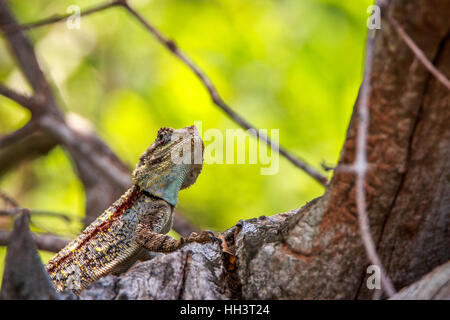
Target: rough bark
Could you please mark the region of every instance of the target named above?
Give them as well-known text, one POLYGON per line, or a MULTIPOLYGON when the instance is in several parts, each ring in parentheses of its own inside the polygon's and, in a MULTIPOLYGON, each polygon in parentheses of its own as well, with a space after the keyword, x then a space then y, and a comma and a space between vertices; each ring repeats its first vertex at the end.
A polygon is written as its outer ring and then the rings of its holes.
MULTIPOLYGON (((342 169, 354 161, 358 121, 354 111, 338 166, 331 182, 322 197, 313 201, 301 209, 278 215, 243 221, 222 234, 226 244, 222 251, 209 245, 184 248, 179 252, 139 264, 122 277, 105 279, 103 283, 112 282, 116 285, 108 288, 113 291, 109 296, 94 294, 94 287, 85 291, 84 298, 163 298, 167 299, 188 298, 299 299, 368 299, 374 294, 365 287, 368 261, 359 233, 355 201, 355 176, 342 169), (222 257, 222 268, 218 263, 218 256, 222 257), (196 260, 196 268, 192 267, 191 260, 196 260), (189 281, 200 275, 199 281, 189 281), (164 270, 161 274, 153 270, 164 270)), ((449 93, 415 58, 411 51, 383 18, 381 31, 376 32, 373 71, 371 76, 372 88, 370 95, 370 123, 367 151, 370 168, 366 180, 367 206, 372 234, 383 264, 397 289, 409 285, 450 258, 450 194, 449 171, 450 158, 449 93)), ((450 3, 442 1, 399 1, 392 1, 388 11, 403 27, 440 71, 449 77, 450 58, 449 23, 445 12, 450 12, 450 3)))
POLYGON ((151 260, 135 265, 131 270, 121 277, 109 276, 92 285, 89 290, 84 290, 79 298, 84 299, 153 299, 157 300, 164 299, 225 299, 232 296, 224 282, 226 274, 222 262, 221 250, 217 245, 209 244, 202 246, 198 244, 191 244, 172 254, 166 255, 161 254, 151 260), (147 276, 142 277, 143 273, 147 276))
POLYGON ((389 299, 394 300, 450 300, 450 261, 445 264, 437 268, 416 282, 398 292, 398 293, 389 299))
POLYGON ((28 161, 34 159, 47 153, 56 145, 56 140, 52 137, 39 130, 29 130, 26 128, 20 136, 13 139, 8 139, 13 141, 6 141, 0 140, 0 177, 14 166, 23 161, 28 161))
POLYGON ((51 282, 50 277, 47 273, 43 265, 37 252, 35 244, 28 226, 29 216, 25 214, 21 214, 16 220, 14 230, 11 236, 11 241, 7 253, 5 267, 0 295, 0 299, 58 299, 59 297, 51 282))

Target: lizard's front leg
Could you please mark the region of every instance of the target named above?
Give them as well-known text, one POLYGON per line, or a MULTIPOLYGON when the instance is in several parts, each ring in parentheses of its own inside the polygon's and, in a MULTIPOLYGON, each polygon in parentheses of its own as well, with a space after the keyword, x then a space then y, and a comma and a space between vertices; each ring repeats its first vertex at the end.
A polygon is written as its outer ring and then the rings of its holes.
POLYGON ((200 243, 214 242, 216 241, 220 243, 222 242, 219 238, 215 237, 214 233, 210 231, 205 230, 200 232, 200 234, 195 233, 197 232, 192 232, 184 241, 187 243, 195 242, 200 243))
POLYGON ((146 226, 138 226, 139 230, 136 235, 136 242, 148 250, 155 252, 159 252, 168 253, 174 251, 182 246, 184 242, 183 239, 177 240, 169 236, 162 234, 156 233, 146 226))
POLYGON ((179 241, 169 236, 157 232, 162 228, 161 224, 165 223, 167 217, 171 216, 173 208, 164 200, 156 200, 146 212, 139 217, 139 222, 136 229, 136 242, 140 245, 149 250, 155 252, 159 252, 168 253, 174 251, 179 248, 185 243, 195 242, 202 243, 210 242, 218 240, 211 231, 203 231, 199 234, 193 232, 185 239, 182 237, 179 241))
POLYGON ((136 228, 136 242, 148 250, 155 252, 161 252, 166 253, 171 252, 179 248, 184 242, 183 238, 177 240, 169 236, 159 233, 160 230, 165 229, 165 224, 168 223, 168 217, 171 217, 173 208, 170 204, 163 200, 153 200, 152 204, 146 211, 141 213, 138 224, 136 228))

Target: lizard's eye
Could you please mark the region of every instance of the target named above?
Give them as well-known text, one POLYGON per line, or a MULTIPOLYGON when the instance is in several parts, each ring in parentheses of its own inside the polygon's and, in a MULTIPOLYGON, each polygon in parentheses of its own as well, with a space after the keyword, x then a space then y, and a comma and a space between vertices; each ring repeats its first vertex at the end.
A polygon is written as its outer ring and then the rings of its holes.
POLYGON ((157 137, 157 141, 162 142, 160 143, 165 144, 170 141, 171 136, 171 132, 169 128, 161 128, 158 132, 157 137))

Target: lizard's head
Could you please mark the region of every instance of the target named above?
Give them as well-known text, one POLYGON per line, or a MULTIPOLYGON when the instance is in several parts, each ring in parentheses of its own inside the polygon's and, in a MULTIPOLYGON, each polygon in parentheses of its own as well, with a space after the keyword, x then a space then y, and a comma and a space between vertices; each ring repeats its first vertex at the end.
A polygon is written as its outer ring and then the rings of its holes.
POLYGON ((160 198, 175 206, 177 202, 178 195, 178 191, 188 187, 194 183, 201 171, 203 163, 203 153, 204 147, 203 142, 195 126, 191 126, 176 130, 164 127, 159 130, 155 142, 142 154, 136 167, 133 173, 133 181, 142 189, 152 195, 160 198))

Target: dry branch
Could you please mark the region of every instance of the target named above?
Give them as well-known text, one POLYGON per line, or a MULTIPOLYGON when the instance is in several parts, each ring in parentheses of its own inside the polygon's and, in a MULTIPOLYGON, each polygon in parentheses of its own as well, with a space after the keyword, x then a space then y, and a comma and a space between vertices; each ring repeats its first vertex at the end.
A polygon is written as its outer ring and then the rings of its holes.
POLYGON ((426 56, 424 53, 416 44, 412 39, 401 26, 392 16, 388 14, 387 18, 389 22, 393 27, 397 33, 411 50, 417 58, 429 71, 434 77, 438 80, 450 91, 450 82, 447 77, 434 66, 426 56))
MULTIPOLYGON (((69 240, 56 235, 50 234, 40 234, 32 233, 32 237, 35 243, 36 243, 37 249, 52 252, 56 252, 60 251, 63 247, 69 243, 69 240)), ((12 232, 7 230, 0 230, 0 246, 7 246, 10 241, 12 232)))
MULTIPOLYGON (((84 185, 86 196, 86 225, 93 220, 125 191, 131 184, 129 169, 93 132, 85 132, 73 123, 66 121, 61 113, 51 88, 46 79, 40 67, 32 46, 20 26, 9 11, 5 0, 0 0, 0 27, 7 39, 19 65, 35 92, 34 96, 28 97, 20 94, 0 84, 0 93, 24 106, 32 111, 32 118, 29 125, 5 137, 0 137, 0 143, 9 148, 0 148, 0 173, 14 162, 9 161, 11 155, 15 158, 33 156, 34 144, 41 147, 35 151, 45 153, 57 143, 61 143, 70 153, 78 174, 84 185), (17 142, 21 140, 18 144, 11 145, 11 142, 17 142), (42 134, 37 138, 35 132, 42 134), (24 142, 22 138, 28 138, 24 142), (44 146, 40 145, 44 141, 44 146)), ((91 8, 82 14, 88 14, 101 11, 117 4, 121 1, 116 1, 91 8)), ((36 24, 28 25, 27 29, 58 21, 68 16, 50 19, 36 24)), ((181 234, 189 228, 188 222, 184 221, 175 225, 182 226, 181 234)), ((192 227, 192 231, 196 229, 192 227)))
MULTIPOLYGON (((120 5, 124 7, 129 12, 151 33, 155 36, 158 41, 178 58, 196 75, 207 90, 210 95, 213 102, 228 115, 231 119, 258 139, 262 140, 267 146, 278 152, 297 167, 301 169, 318 182, 326 187, 328 180, 326 176, 321 173, 316 169, 304 161, 295 156, 285 148, 277 144, 267 136, 263 134, 255 127, 229 107, 224 101, 213 83, 207 75, 178 47, 174 41, 169 39, 153 26, 136 11, 124 0, 118 0, 109 2, 81 11, 80 15, 87 15, 120 5)), ((71 15, 66 14, 64 15, 58 15, 34 22, 23 25, 22 26, 11 24, 4 27, 5 33, 9 33, 18 30, 30 29, 64 21, 71 15)))
MULTIPOLYGON (((29 217, 27 214, 20 214, 14 224, 14 228, 7 238, 9 242, 7 251, 0 295, 0 300, 43 299, 56 299, 60 298, 58 294, 53 286, 49 276, 44 267, 36 250, 36 246, 31 233, 28 227, 29 217)), ((0 232, 0 241, 4 233, 0 232)))
MULTIPOLYGON (((20 25, 11 24, 4 27, 4 32, 6 33, 13 32, 19 30, 27 30, 37 28, 48 25, 64 21, 68 19, 73 13, 68 14, 54 15, 50 17, 37 21, 20 25)), ((80 12, 80 16, 86 16, 98 12, 102 11, 111 7, 119 5, 121 2, 121 0, 116 0, 111 2, 107 2, 84 10, 80 12)))
POLYGON ((121 4, 129 12, 150 32, 154 35, 159 42, 179 59, 196 75, 207 90, 214 104, 226 113, 231 119, 258 139, 262 140, 267 146, 278 152, 292 163, 324 186, 326 186, 328 181, 327 177, 308 164, 304 161, 299 159, 293 155, 286 149, 276 143, 267 136, 261 134, 259 130, 238 114, 225 103, 215 86, 209 77, 178 47, 174 41, 169 39, 145 19, 125 1, 121 4))
POLYGON ((390 299, 393 300, 450 300, 450 261, 436 268, 416 282, 401 290, 390 299))
POLYGON ((381 282, 386 293, 390 297, 395 294, 395 290, 378 256, 374 242, 371 234, 368 216, 365 189, 365 180, 367 171, 370 165, 367 161, 367 142, 368 128, 370 119, 369 104, 369 97, 371 90, 371 86, 370 79, 372 72, 374 39, 372 34, 369 33, 367 37, 366 52, 366 57, 364 67, 364 74, 358 107, 358 128, 356 152, 356 158, 354 163, 350 166, 350 170, 356 174, 356 203, 358 216, 359 228, 362 237, 366 252, 372 264, 380 267, 381 278, 381 282))
POLYGON ((35 111, 38 106, 37 102, 35 101, 34 101, 33 97, 28 97, 17 92, 11 89, 0 83, 0 95, 2 95, 10 99, 27 108, 31 111, 35 111))

